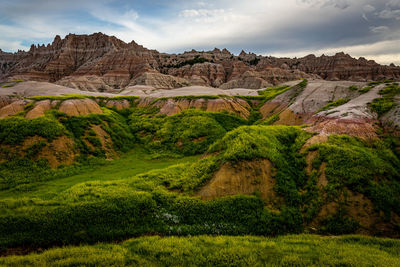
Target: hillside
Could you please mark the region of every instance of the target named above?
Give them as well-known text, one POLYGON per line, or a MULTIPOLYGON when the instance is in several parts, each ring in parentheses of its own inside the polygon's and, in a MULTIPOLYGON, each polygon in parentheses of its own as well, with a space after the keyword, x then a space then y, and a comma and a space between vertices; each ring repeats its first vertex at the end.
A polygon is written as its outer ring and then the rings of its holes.
POLYGON ((28 52, 1 53, 0 126, 0 266, 82 265, 109 266, 112 262, 117 266, 204 265, 241 266, 256 265, 376 265, 397 266, 399 262, 399 242, 391 238, 400 238, 400 106, 399 67, 385 66, 340 54, 333 57, 308 57, 301 59, 281 59, 242 53, 238 56, 216 49, 210 52, 188 52, 178 55, 163 54, 98 33, 90 36, 69 35, 64 39, 57 37, 51 45, 34 47, 28 52))

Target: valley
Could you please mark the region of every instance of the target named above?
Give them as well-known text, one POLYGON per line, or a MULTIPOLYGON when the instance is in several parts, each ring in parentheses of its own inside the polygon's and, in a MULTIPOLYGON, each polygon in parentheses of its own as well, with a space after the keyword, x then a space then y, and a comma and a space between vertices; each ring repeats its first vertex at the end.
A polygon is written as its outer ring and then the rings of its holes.
POLYGON ((29 52, 1 53, 0 126, 0 266, 263 266, 267 265, 290 266, 399 266, 400 240, 400 106, 399 67, 382 65, 344 55, 283 59, 259 56, 244 52, 237 56, 224 49, 207 52, 192 51, 181 54, 164 54, 102 34, 58 36, 49 46, 33 46, 29 52))

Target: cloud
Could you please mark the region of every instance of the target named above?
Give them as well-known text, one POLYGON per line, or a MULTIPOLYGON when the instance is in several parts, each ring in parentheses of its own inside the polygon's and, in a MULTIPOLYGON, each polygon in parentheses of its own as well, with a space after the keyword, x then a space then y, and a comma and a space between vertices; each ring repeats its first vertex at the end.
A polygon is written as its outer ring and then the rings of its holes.
POLYGON ((0 40, 0 48, 5 51, 14 50, 25 50, 29 49, 29 47, 22 45, 21 42, 15 41, 10 42, 5 40, 0 40))
POLYGON ((323 7, 333 7, 344 10, 351 6, 350 5, 348 1, 349 0, 299 0, 299 2, 313 6, 323 7))
POLYGON ((223 15, 225 12, 225 10, 223 9, 189 9, 187 10, 182 10, 179 15, 179 16, 187 18, 194 17, 211 17, 223 15))
POLYGON ((389 7, 395 8, 400 7, 400 0, 390 0, 386 5, 389 7))
POLYGON ((375 11, 376 9, 375 7, 369 4, 368 4, 364 6, 363 9, 364 12, 369 13, 375 11))
POLYGON ((376 27, 370 27, 370 30, 374 33, 381 33, 385 32, 389 30, 389 27, 385 26, 378 26, 376 27))
POLYGON ((382 19, 393 19, 400 20, 400 9, 393 10, 389 9, 386 9, 379 12, 378 17, 382 19))
MULTIPOLYGON (((399 0, 382 1, 364 0, 353 1, 347 0, 294 0, 276 1, 254 0, 250 1, 234 0, 197 1, 183 0, 172 0, 168 1, 154 0, 149 1, 139 0, 73 0, 67 1, 55 0, 51 1, 43 0, 30 1, 26 0, 3 0, 0 12, 0 47, 4 50, 15 50, 29 43, 42 43, 51 41, 56 34, 63 35, 70 33, 91 33, 100 31, 109 35, 113 35, 127 42, 134 40, 146 47, 164 52, 181 52, 192 49, 208 50, 215 47, 228 48, 236 54, 243 49, 257 53, 282 54, 308 50, 313 51, 373 44, 386 40, 400 40, 400 26, 396 19, 399 0)), ((400 53, 400 48, 396 48, 397 53, 400 53)), ((370 57, 374 54, 369 52, 370 57)))

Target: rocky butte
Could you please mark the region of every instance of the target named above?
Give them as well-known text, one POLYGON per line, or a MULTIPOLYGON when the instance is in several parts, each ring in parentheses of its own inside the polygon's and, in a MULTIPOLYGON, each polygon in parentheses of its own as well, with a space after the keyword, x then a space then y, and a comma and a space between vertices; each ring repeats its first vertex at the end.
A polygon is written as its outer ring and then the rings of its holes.
POLYGON ((19 51, 15 53, 7 53, 0 51, 0 81, 15 79, 50 82, 69 87, 87 91, 115 92, 117 90, 136 85, 145 85, 157 88, 169 89, 192 85, 207 86, 225 89, 240 88, 258 89, 302 78, 317 78, 334 81, 339 80, 364 81, 395 79, 400 78, 400 67, 392 65, 384 66, 363 58, 357 59, 343 53, 339 53, 333 56, 324 56, 318 57, 311 55, 301 58, 285 58, 265 57, 242 51, 237 57, 225 49, 221 50, 216 48, 212 51, 202 52, 193 50, 182 54, 169 54, 147 49, 134 42, 126 43, 113 36, 108 36, 101 33, 97 33, 89 35, 81 35, 69 34, 63 39, 58 35, 50 45, 32 45, 29 51, 19 51))

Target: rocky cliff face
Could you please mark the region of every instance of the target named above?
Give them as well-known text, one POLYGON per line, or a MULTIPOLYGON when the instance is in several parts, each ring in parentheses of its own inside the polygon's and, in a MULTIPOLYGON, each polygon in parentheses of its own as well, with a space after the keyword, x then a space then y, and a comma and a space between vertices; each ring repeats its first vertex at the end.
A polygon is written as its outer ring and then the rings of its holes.
POLYGON ((356 59, 342 52, 332 56, 325 56, 317 57, 314 55, 310 55, 303 58, 296 59, 282 58, 275 58, 271 57, 267 58, 261 58, 256 68, 262 69, 266 66, 276 66, 285 69, 297 70, 311 74, 317 75, 326 80, 340 80, 363 81, 394 79, 400 78, 400 67, 394 65, 386 66, 381 65, 372 60, 367 60, 363 58, 356 59))
POLYGON ((112 36, 108 36, 101 33, 97 33, 90 35, 81 35, 69 34, 63 39, 58 35, 50 45, 32 45, 28 52, 8 53, 0 51, 0 80, 17 79, 53 82, 61 85, 88 91, 103 91, 112 92, 116 90, 123 89, 129 85, 149 85, 159 88, 169 89, 189 85, 220 87, 225 89, 239 87, 257 89, 300 78, 322 78, 328 80, 350 80, 357 81, 380 80, 394 78, 400 78, 400 67, 392 66, 383 66, 363 58, 355 59, 343 53, 339 53, 334 56, 326 56, 316 57, 312 55, 297 59, 264 57, 242 51, 239 56, 235 56, 225 49, 205 52, 199 52, 194 50, 180 54, 167 54, 147 49, 133 42, 126 43, 112 36))

